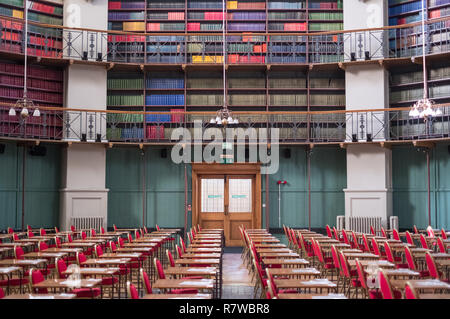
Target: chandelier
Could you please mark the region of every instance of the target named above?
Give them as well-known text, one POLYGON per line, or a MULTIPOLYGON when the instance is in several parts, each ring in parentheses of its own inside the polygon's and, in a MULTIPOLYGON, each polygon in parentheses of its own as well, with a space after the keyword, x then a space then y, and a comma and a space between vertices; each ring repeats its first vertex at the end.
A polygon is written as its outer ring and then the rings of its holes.
POLYGON ((211 118, 210 123, 211 124, 223 125, 224 126, 232 124, 239 124, 239 120, 236 118, 233 119, 232 113, 225 105, 223 109, 218 110, 216 114, 216 117, 211 118))
POLYGON ((422 53, 423 75, 424 91, 423 98, 418 101, 412 106, 408 116, 415 118, 422 118, 427 120, 433 117, 442 115, 442 111, 435 105, 434 101, 428 99, 427 69, 426 66, 426 56, 425 51, 426 47, 425 36, 425 19, 424 0, 422 0, 422 53))
POLYGON ((38 108, 34 104, 32 100, 27 97, 27 62, 28 50, 27 51, 28 44, 28 10, 30 3, 28 0, 26 0, 25 11, 25 29, 24 34, 25 32, 24 55, 24 84, 23 97, 17 100, 14 106, 11 107, 9 111, 9 116, 16 116, 16 109, 20 111, 20 115, 22 119, 26 119, 29 115, 29 109, 33 110, 33 117, 40 117, 40 112, 38 108))

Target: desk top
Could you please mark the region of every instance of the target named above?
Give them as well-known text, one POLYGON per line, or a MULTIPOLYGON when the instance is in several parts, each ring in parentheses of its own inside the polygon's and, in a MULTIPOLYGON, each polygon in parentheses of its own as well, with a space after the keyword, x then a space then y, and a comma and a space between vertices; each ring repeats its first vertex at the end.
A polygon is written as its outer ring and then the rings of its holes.
POLYGON ((158 289, 186 289, 184 288, 191 289, 213 289, 215 280, 213 279, 159 279, 153 284, 153 288, 158 289))
POLYGON ((140 299, 211 299, 211 294, 148 294, 144 296, 140 299))
POLYGON ((76 294, 12 294, 5 297, 3 298, 6 299, 72 299, 76 298, 76 294))
MULTIPOLYGON (((47 279, 37 284, 33 284, 33 288, 72 288, 72 282, 71 282, 66 279, 47 279)), ((90 288, 94 287, 98 285, 103 281, 100 279, 88 278, 90 279, 81 279, 80 282, 80 287, 83 288, 90 288)))

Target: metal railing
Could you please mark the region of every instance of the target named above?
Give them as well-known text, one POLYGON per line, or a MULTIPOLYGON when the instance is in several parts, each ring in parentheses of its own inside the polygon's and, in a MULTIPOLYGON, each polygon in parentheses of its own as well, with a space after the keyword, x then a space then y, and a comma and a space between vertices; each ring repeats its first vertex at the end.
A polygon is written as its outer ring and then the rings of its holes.
MULTIPOLYGON (((102 62, 164 64, 221 64, 225 62, 229 64, 287 64, 332 63, 376 59, 410 57, 421 55, 423 42, 420 23, 390 27, 356 30, 309 33, 295 33, 287 34, 259 32, 226 34, 225 39, 220 34, 170 33, 134 33, 115 31, 105 31, 63 27, 29 22, 29 42, 27 50, 30 56, 98 61, 102 62), (225 41, 225 58, 222 49, 225 41)), ((450 52, 450 17, 446 17, 427 21, 425 26, 427 35, 425 41, 426 53, 430 54, 450 52)), ((3 16, 0 19, 0 52, 24 53, 24 22, 20 19, 3 16)))
MULTIPOLYGON (((234 112, 234 117, 239 120, 239 124, 229 126, 230 132, 222 131, 224 138, 228 133, 235 134, 239 128, 248 135, 247 139, 250 143, 259 140, 269 129, 278 129, 279 141, 285 143, 328 143, 413 140, 450 138, 450 104, 441 104, 442 115, 427 120, 408 116, 409 108, 385 109, 356 111, 305 112, 234 112)), ((195 129, 203 137, 208 128, 219 128, 214 124, 210 124, 211 117, 215 117, 215 112, 143 112, 101 111, 40 107, 41 117, 30 116, 24 119, 19 115, 9 116, 10 104, 0 104, 0 136, 6 138, 98 142, 163 143, 175 143, 180 137, 173 131, 178 128, 186 129, 193 140, 195 129)))

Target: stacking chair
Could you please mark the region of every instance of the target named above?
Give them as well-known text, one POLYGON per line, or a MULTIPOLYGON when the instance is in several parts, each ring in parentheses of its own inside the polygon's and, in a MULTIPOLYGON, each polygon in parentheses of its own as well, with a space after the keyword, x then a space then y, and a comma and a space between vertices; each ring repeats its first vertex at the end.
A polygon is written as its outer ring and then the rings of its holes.
POLYGON ((434 257, 428 252, 426 254, 426 261, 430 275, 432 278, 437 279, 443 281, 447 283, 450 283, 450 279, 448 277, 447 279, 443 278, 443 274, 442 273, 438 268, 435 261, 434 257))
POLYGON ((395 256, 394 255, 391 248, 389 243, 385 241, 384 246, 385 249, 387 260, 390 262, 395 264, 396 268, 409 268, 409 266, 407 263, 403 263, 401 257, 395 256))
POLYGON ((417 294, 417 293, 410 283, 408 281, 405 286, 405 299, 420 299, 417 294))
POLYGON ((401 291, 392 288, 389 279, 385 274, 383 270, 379 271, 379 281, 381 293, 383 299, 401 299, 402 297, 401 291))
POLYGON ((359 281, 361 285, 361 288, 365 297, 369 297, 369 299, 382 299, 381 293, 378 290, 374 289, 370 289, 367 285, 367 277, 361 264, 358 258, 355 260, 359 281))
MULTIPOLYGON (((81 288, 77 289, 74 289, 69 292, 74 294, 79 298, 95 298, 100 296, 101 292, 100 288, 81 288)), ((69 276, 63 273, 67 270, 67 266, 63 259, 56 259, 57 270, 59 278, 61 279, 65 279, 69 276)))
POLYGON ((418 271, 420 275, 420 278, 425 278, 430 276, 430 274, 428 270, 418 270, 414 257, 409 247, 405 246, 405 258, 407 262, 409 270, 418 271))
MULTIPOLYGON (((161 262, 156 258, 154 258, 154 265, 159 279, 166 279, 166 278, 161 262)), ((198 290, 194 289, 172 289, 171 288, 170 293, 175 294, 194 294, 198 293, 198 290)))
POLYGON ((126 284, 127 288, 127 294, 129 299, 140 299, 139 296, 139 294, 136 288, 133 284, 128 281, 127 282, 126 284))

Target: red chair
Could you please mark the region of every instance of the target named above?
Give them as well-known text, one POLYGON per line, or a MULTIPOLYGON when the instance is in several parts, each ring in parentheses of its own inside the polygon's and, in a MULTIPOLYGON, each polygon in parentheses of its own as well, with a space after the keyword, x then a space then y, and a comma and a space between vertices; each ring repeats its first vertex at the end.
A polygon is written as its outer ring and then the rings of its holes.
POLYGON ((118 230, 117 226, 114 224, 113 223, 113 228, 114 232, 117 232, 118 230))
POLYGON ((268 268, 266 268, 267 281, 268 285, 271 285, 272 289, 273 297, 278 297, 278 294, 289 293, 297 293, 297 290, 295 289, 287 289, 279 290, 276 285, 273 277, 270 273, 270 269, 268 268))
POLYGON ((140 271, 141 280, 142 280, 145 290, 147 294, 152 294, 152 289, 150 281, 148 276, 146 272, 141 268, 140 271))
POLYGON ((29 225, 27 225, 27 229, 28 231, 32 231, 32 227, 29 225))
POLYGON ((132 243, 133 241, 132 235, 129 233, 127 235, 127 239, 128 243, 132 243))
POLYGON ((427 231, 428 237, 434 238, 435 236, 436 238, 434 231, 431 226, 429 226, 427 227, 427 231))
POLYGON ((327 223, 326 228, 327 235, 330 239, 331 238, 333 237, 331 229, 327 223))
POLYGON ((322 267, 322 271, 324 271, 326 275, 329 271, 333 275, 335 267, 332 257, 325 257, 319 242, 318 242, 313 239, 314 244, 316 248, 316 256, 317 256, 322 267))
POLYGON ((389 238, 387 235, 387 234, 383 227, 381 227, 381 229, 382 237, 389 238))
POLYGON ((101 234, 105 234, 106 233, 104 228, 102 227, 100 227, 100 230, 101 234))
POLYGON ((185 253, 187 252, 186 246, 184 241, 180 236, 180 244, 182 248, 184 254, 185 253))
MULTIPOLYGON (((97 297, 101 295, 101 291, 100 288, 92 288, 94 289, 86 288, 81 288, 77 289, 74 289, 69 292, 74 294, 79 298, 93 298, 97 297)), ((68 275, 63 273, 67 270, 67 266, 65 262, 61 259, 57 259, 56 262, 58 274, 60 279, 65 279, 69 276, 68 275)))
POLYGON ((350 245, 352 249, 353 248, 356 248, 354 243, 349 240, 347 235, 347 231, 346 233, 345 229, 342 229, 342 236, 345 244, 350 245))
POLYGON ((72 243, 73 242, 72 237, 70 234, 67 234, 67 241, 68 243, 72 243))
MULTIPOLYGON (((355 247, 354 248, 362 250, 363 252, 367 251, 365 245, 366 244, 360 244, 358 243, 358 239, 355 232, 354 231, 350 232, 352 233, 353 242, 355 247)), ((369 251, 370 253, 370 250, 369 251)))
MULTIPOLYGON (((125 265, 120 264, 119 267, 119 273, 121 276, 126 275, 130 273, 130 269, 125 265)), ((110 250, 113 253, 117 251, 117 249, 116 244, 112 241, 109 242, 110 250)))
POLYGON ((370 231, 372 235, 376 236, 376 233, 373 227, 374 226, 370 226, 370 231))
POLYGON ((419 298, 415 290, 408 281, 405 286, 405 299, 419 299, 419 298))
POLYGON ((442 227, 441 232, 442 239, 448 239, 446 232, 444 228, 443 229, 442 227))
POLYGON ((14 230, 10 227, 8 227, 7 230, 8 230, 8 234, 13 234, 14 232, 14 230))
POLYGON ((335 239, 341 242, 344 242, 344 239, 339 237, 337 229, 334 227, 333 226, 333 231, 335 239))
POLYGON ((71 225, 70 228, 72 232, 76 232, 76 230, 75 226, 71 225))
POLYGON ((395 229, 393 229, 393 239, 396 240, 400 241, 400 239, 401 241, 400 236, 397 230, 395 229))
POLYGON ((447 279, 442 278, 443 275, 441 271, 439 271, 433 256, 428 252, 426 254, 426 261, 430 275, 432 278, 440 280, 445 282, 450 283, 450 281, 447 277, 447 279))
POLYGON ((426 239, 424 235, 422 233, 420 236, 420 240, 422 247, 422 248, 429 249, 429 247, 426 239))
POLYGON ((363 234, 363 241, 364 247, 364 251, 369 252, 369 253, 372 252, 371 248, 370 248, 368 240, 365 234, 363 234))
MULTIPOLYGON (((166 279, 164 271, 162 266, 160 262, 157 258, 154 258, 154 265, 157 271, 157 272, 159 279, 166 279)), ((194 289, 172 289, 171 288, 170 293, 175 294, 197 294, 198 292, 198 290, 194 289)))
POLYGON ((122 247, 123 249, 124 245, 125 240, 123 238, 119 237, 118 240, 118 244, 121 249, 122 247))
POLYGON ((375 238, 372 238, 372 245, 373 253, 378 256, 382 259, 386 259, 386 254, 385 252, 381 252, 378 245, 377 240, 376 242, 375 238))
POLYGON ((337 278, 337 288, 339 289, 340 282, 344 280, 344 274, 341 267, 340 268, 340 263, 337 249, 336 248, 333 244, 331 247, 331 250, 333 262, 335 266, 337 278))
POLYGON ((95 237, 96 235, 96 233, 95 229, 91 229, 91 237, 95 237))
POLYGON ((159 231, 161 230, 159 226, 156 224, 156 228, 158 232, 159 231))
MULTIPOLYGON (((8 287, 8 284, 10 289, 19 292, 21 287, 24 287, 29 284, 29 279, 26 277, 29 276, 29 271, 26 271, 24 274, 25 277, 21 279, 22 278, 11 278, 8 283, 8 280, 2 278, 0 281, 0 287, 8 287)), ((19 259, 23 260, 25 258, 23 257, 24 253, 23 250, 21 246, 14 246, 14 255, 15 259, 19 259)))
POLYGON ((440 252, 443 253, 447 253, 447 251, 442 238, 440 237, 438 237, 437 240, 437 244, 440 252))
POLYGON ((419 234, 418 228, 417 228, 415 224, 413 227, 413 230, 415 234, 419 234))
POLYGON ((30 238, 34 237, 34 233, 30 230, 28 230, 27 233, 28 238, 30 238))
POLYGON ((341 268, 343 272, 344 276, 344 290, 345 292, 345 287, 348 285, 347 291, 345 293, 349 298, 350 296, 351 290, 351 286, 355 288, 355 294, 357 299, 358 297, 358 291, 360 287, 361 289, 361 284, 359 280, 357 271, 354 269, 350 269, 347 259, 343 253, 339 251, 340 262, 341 268))
POLYGON ((363 268, 358 258, 356 258, 355 262, 359 280, 362 289, 366 297, 368 296, 370 300, 371 299, 382 299, 381 293, 376 289, 370 289, 367 285, 367 277, 363 268))
POLYGON ((48 249, 49 248, 47 244, 43 241, 40 241, 38 246, 39 250, 40 251, 44 251, 48 249))
POLYGON ((81 235, 82 240, 85 240, 87 237, 87 235, 85 231, 83 231, 82 230, 81 235))
POLYGON ((384 246, 385 250, 387 259, 389 262, 396 264, 396 268, 409 268, 408 264, 402 262, 402 258, 394 255, 391 248, 389 243, 385 241, 384 246))
POLYGON ((148 234, 148 230, 146 226, 144 226, 144 233, 147 234, 148 234))
POLYGON ((402 297, 401 291, 392 288, 389 280, 382 270, 379 273, 379 281, 381 293, 383 299, 401 299, 402 297))
POLYGON ((415 244, 411 234, 409 231, 407 231, 405 232, 406 236, 407 243, 413 246, 415 246, 415 244))
POLYGON ((418 271, 420 275, 420 278, 425 278, 430 276, 429 271, 427 270, 423 270, 419 271, 416 264, 414 257, 409 247, 405 246, 405 258, 407 262, 409 270, 418 271))
POLYGON ((139 294, 135 286, 128 281, 127 282, 127 292, 129 299, 140 299, 139 296, 139 294))
POLYGON ((56 234, 60 232, 59 231, 58 227, 54 226, 56 227, 54 227, 55 231, 56 234))
POLYGON ((139 231, 135 230, 135 238, 136 240, 140 239, 141 236, 140 235, 139 231))
MULTIPOLYGON (((256 297, 256 292, 257 292, 259 288, 261 293, 261 298, 263 298, 264 294, 268 287, 267 284, 267 279, 265 275, 265 273, 262 269, 261 265, 257 262, 255 258, 252 258, 252 261, 257 273, 257 283, 254 287, 254 297, 256 297)), ((253 252, 251 249, 251 253, 253 257, 253 252)))
POLYGON ((48 292, 47 288, 35 288, 33 287, 34 285, 44 281, 45 280, 44 276, 41 272, 40 270, 30 269, 29 274, 30 272, 30 277, 29 282, 30 286, 30 290, 32 293, 47 294, 48 292))
POLYGON ((12 234, 13 236, 13 240, 15 241, 19 240, 19 238, 17 234, 18 233, 14 233, 12 234))
POLYGON ((305 257, 308 259, 313 260, 314 255, 314 251, 312 245, 308 244, 301 233, 299 231, 299 238, 302 249, 302 250, 305 254, 305 257))
POLYGON ((40 228, 40 236, 45 236, 46 234, 46 230, 42 228, 40 228))

